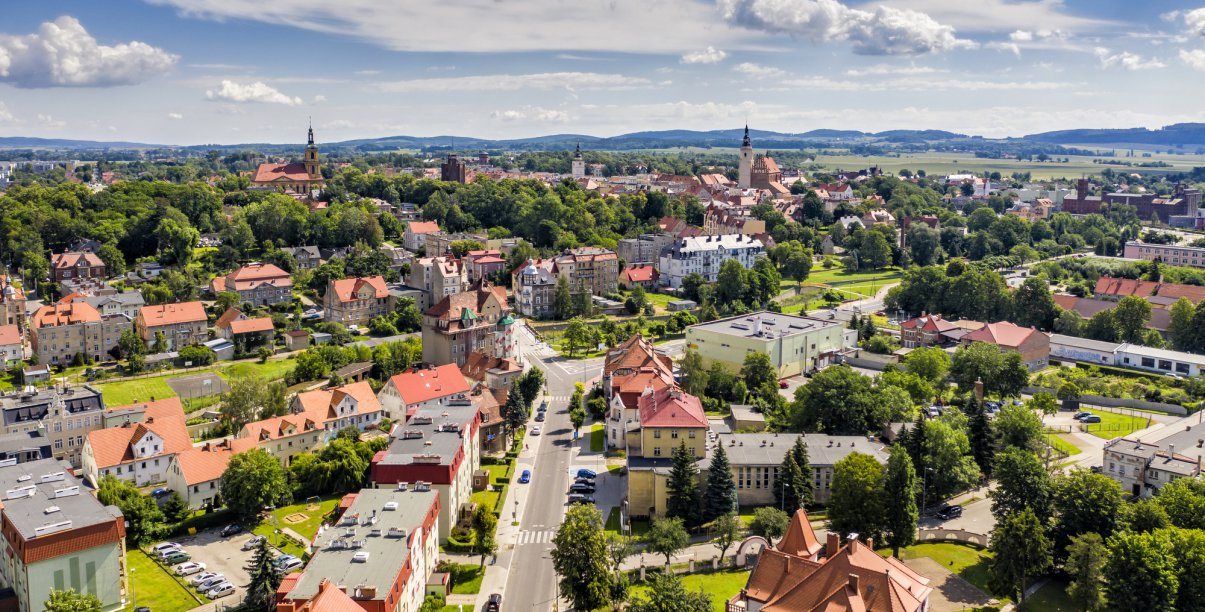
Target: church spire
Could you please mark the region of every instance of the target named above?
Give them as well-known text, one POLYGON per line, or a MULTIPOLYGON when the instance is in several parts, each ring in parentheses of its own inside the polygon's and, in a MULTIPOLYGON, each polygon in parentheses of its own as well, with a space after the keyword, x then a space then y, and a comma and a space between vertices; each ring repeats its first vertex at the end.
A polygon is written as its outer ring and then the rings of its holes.
POLYGON ((746 124, 744 131, 744 135, 742 143, 742 147, 750 147, 751 144, 748 125, 746 124))
POLYGON ((578 159, 580 159, 582 156, 580 148, 580 142, 576 145, 575 149, 575 153, 574 157, 578 159))
POLYGON ((311 146, 315 144, 312 126, 312 119, 309 120, 308 139, 307 144, 311 146))

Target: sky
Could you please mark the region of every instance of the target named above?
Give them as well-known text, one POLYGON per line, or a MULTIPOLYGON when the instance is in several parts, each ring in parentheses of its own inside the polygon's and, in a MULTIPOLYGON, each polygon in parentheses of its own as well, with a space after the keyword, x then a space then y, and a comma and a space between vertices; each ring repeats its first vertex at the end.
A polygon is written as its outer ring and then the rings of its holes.
POLYGON ((311 120, 318 142, 401 135, 518 138, 561 133, 607 136, 643 130, 753 128, 795 133, 816 129, 941 129, 996 138, 1060 129, 1148 127, 1205 119, 1205 0, 877 0, 283 0, 66 0, 53 2, 7 2, 0 26, 0 135, 178 144, 301 142, 311 120))

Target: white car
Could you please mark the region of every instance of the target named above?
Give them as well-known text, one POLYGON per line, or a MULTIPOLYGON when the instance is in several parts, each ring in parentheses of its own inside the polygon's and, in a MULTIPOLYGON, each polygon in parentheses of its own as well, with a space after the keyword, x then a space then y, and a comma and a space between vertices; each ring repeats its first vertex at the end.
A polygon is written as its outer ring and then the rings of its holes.
POLYGON ((535 426, 530 429, 530 435, 532 435, 537 436, 541 434, 541 427, 539 426, 535 426))
POLYGON ((247 551, 252 550, 259 546, 261 541, 265 540, 265 536, 254 536, 247 541, 242 547, 242 551, 247 551))
POLYGON ((219 578, 223 580, 225 579, 220 573, 212 572, 203 572, 193 577, 189 580, 189 584, 193 586, 198 586, 205 582, 215 578, 219 578))
POLYGON ((304 566, 304 562, 298 558, 293 558, 280 565, 279 568, 282 573, 291 571, 295 569, 298 569, 304 566))
POLYGON ((199 593, 204 593, 213 588, 221 584, 228 582, 223 574, 217 573, 210 577, 210 578, 195 585, 199 593))
POLYGON ((206 596, 211 599, 216 599, 234 594, 235 586, 229 582, 222 582, 205 593, 206 596))
POLYGON ((153 553, 159 554, 163 551, 169 549, 175 549, 179 550, 183 547, 179 543, 165 541, 157 544, 150 548, 153 553))
POLYGON ((189 561, 180 564, 175 567, 176 574, 180 576, 186 576, 201 572, 203 572, 206 568, 205 563, 189 561))

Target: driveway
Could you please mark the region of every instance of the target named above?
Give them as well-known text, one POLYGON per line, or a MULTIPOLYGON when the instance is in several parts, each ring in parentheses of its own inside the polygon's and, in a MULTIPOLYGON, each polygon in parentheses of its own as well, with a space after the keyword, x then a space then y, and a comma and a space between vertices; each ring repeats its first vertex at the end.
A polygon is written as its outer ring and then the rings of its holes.
POLYGON ((184 545, 185 550, 192 556, 192 560, 204 563, 208 572, 220 572, 238 589, 233 595, 222 598, 223 603, 232 603, 241 601, 244 591, 250 580, 249 575, 245 568, 253 557, 253 551, 241 551, 242 545, 253 536, 249 532, 244 532, 228 538, 219 537, 218 528, 200 532, 195 537, 181 539, 180 543, 184 545))
POLYGON ((929 586, 934 590, 929 598, 929 611, 934 612, 953 612, 970 609, 977 609, 988 605, 994 600, 977 587, 951 572, 929 557, 921 557, 904 561, 909 568, 930 579, 929 586))

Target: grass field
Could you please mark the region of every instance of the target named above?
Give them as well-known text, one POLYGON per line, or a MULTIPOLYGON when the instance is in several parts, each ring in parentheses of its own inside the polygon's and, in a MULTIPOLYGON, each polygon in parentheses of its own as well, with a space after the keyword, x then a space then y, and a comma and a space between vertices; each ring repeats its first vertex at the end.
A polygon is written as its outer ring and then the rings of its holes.
MULTIPOLYGON (((927 556, 985 592, 990 592, 988 588, 988 565, 991 555, 988 551, 967 545, 952 543, 923 543, 900 549, 900 558, 905 560, 927 556)), ((890 548, 878 551, 885 556, 890 554, 890 548)))
POLYGON ((453 594, 475 594, 480 592, 480 588, 484 573, 481 567, 477 564, 448 564, 444 566, 444 571, 451 573, 451 579, 453 584, 452 591, 453 594))
MULTIPOLYGON (((1169 163, 1173 167, 1161 168, 1147 168, 1105 165, 1093 163, 1094 156, 1069 156, 1067 162, 1044 162, 1016 160, 976 158, 971 154, 960 154, 933 152, 878 156, 832 155, 818 155, 815 161, 829 171, 858 169, 873 165, 879 166, 887 173, 898 173, 902 168, 914 171, 922 169, 932 176, 969 172, 981 174, 985 172, 998 171, 1005 176, 1015 172, 1031 172, 1033 179, 1064 178, 1076 178, 1085 174, 1098 174, 1106 168, 1128 173, 1135 172, 1141 174, 1165 174, 1178 171, 1189 171, 1205 162, 1205 157, 1198 155, 1181 155, 1153 154, 1149 158, 1141 157, 1139 151, 1134 158, 1121 157, 1125 152, 1118 148, 1116 160, 1136 163, 1162 161, 1169 163)), ((1101 150, 1098 145, 1084 147, 1101 150)))
MULTIPOLYGON (((616 535, 625 535, 620 532, 620 509, 613 506, 606 520, 604 530, 616 535)), ((631 521, 632 536, 636 538, 640 537, 647 533, 649 529, 649 523, 647 519, 639 519, 631 521)))
MULTIPOLYGON (((726 609, 726 603, 728 599, 739 592, 748 582, 749 572, 741 570, 727 570, 715 572, 690 574, 680 577, 684 587, 691 592, 703 592, 710 596, 713 611, 722 612, 726 609)), ((641 584, 634 584, 630 592, 631 599, 644 596, 649 588, 641 584)))
POLYGON ((256 534, 265 536, 271 544, 275 545, 286 553, 301 556, 304 552, 301 547, 288 538, 276 535, 273 529, 282 528, 287 528, 310 540, 315 536, 324 516, 330 513, 338 503, 338 499, 332 498, 319 501, 319 509, 310 511, 306 502, 277 508, 273 513, 275 520, 269 519, 261 523, 252 531, 256 534), (300 513, 307 517, 304 521, 293 523, 285 520, 285 517, 300 513))
MULTIPOLYGON (((854 283, 887 282, 900 277, 902 272, 897 268, 887 268, 879 270, 860 272, 849 272, 839 266, 828 270, 818 267, 813 269, 804 283, 819 284, 854 283)), ((792 287, 797 283, 789 280, 783 280, 780 285, 784 289, 792 287)))
MULTIPOLYGON (((182 612, 196 607, 205 601, 192 593, 167 572, 170 571, 156 563, 140 550, 129 550, 127 554, 127 564, 131 573, 130 580, 137 607, 148 607, 156 612, 182 612)), ((134 610, 136 606, 132 602, 124 610, 134 610)))
POLYGON ((99 385, 106 406, 112 407, 128 405, 140 401, 148 401, 152 398, 158 399, 176 397, 175 393, 166 382, 169 376, 159 376, 161 377, 134 379, 121 381, 99 385))
POLYGON ((1046 438, 1049 445, 1055 450, 1069 456, 1075 455, 1081 452, 1080 448, 1060 436, 1052 434, 1047 434, 1046 438))
POLYGON ((1080 425, 1089 434, 1106 440, 1131 434, 1135 431, 1148 427, 1150 423, 1149 418, 1103 411, 1095 411, 1094 413, 1101 417, 1101 423, 1080 425))
POLYGON ((1078 612, 1083 609, 1076 605, 1067 594, 1067 583, 1062 580, 1052 578, 1023 604, 1019 609, 1028 612, 1078 612))
MULTIPOLYGON (((143 401, 173 397, 177 395, 166 382, 170 379, 185 376, 191 376, 207 371, 215 371, 226 381, 246 377, 259 377, 266 381, 282 380, 293 368, 296 362, 291 359, 268 360, 262 364, 257 361, 248 361, 231 364, 217 365, 206 369, 186 372, 169 372, 159 376, 118 381, 98 384, 107 406, 121 406, 143 401)), ((197 398, 205 406, 211 405, 216 401, 208 398, 197 398)), ((190 405, 190 409, 197 409, 201 405, 190 405)))
POLYGON ((261 364, 257 361, 249 361, 232 364, 220 368, 219 373, 228 381, 234 378, 257 377, 270 381, 284 378, 295 366, 295 359, 274 359, 261 364))
POLYGON ((590 426, 589 434, 590 438, 590 450, 593 452, 603 452, 605 448, 605 432, 601 423, 595 423, 590 426))

